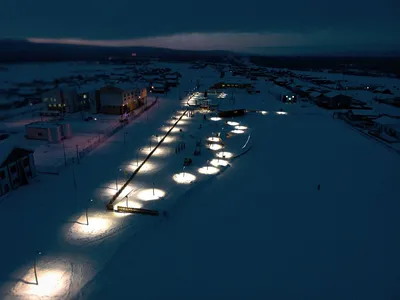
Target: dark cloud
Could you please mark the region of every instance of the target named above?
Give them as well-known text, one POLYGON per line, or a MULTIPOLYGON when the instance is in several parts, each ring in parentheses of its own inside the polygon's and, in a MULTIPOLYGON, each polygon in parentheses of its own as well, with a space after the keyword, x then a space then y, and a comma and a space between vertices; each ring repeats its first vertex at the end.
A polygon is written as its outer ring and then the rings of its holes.
POLYGON ((108 1, 72 0, 67 1, 31 0, 0 0, 0 36, 21 38, 30 37, 101 39, 127 39, 195 32, 199 33, 232 32, 277 34, 281 33, 290 35, 297 34, 307 36, 312 41, 315 35, 315 41, 328 43, 332 40, 350 43, 361 38, 364 42, 373 40, 377 43, 399 39, 400 31, 396 21, 396 12, 400 11, 400 1, 392 0, 373 0, 363 1, 341 0, 332 1, 308 0, 262 1, 258 0, 236 1, 216 1, 206 0, 202 1, 162 0, 145 1, 119 0, 108 1), (325 31, 325 36, 320 34, 325 31))

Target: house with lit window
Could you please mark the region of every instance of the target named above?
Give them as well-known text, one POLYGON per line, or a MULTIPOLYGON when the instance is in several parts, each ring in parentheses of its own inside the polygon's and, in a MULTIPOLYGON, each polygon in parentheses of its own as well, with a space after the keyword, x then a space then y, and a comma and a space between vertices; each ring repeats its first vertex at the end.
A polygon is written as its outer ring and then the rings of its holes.
POLYGON ((33 151, 28 149, 21 148, 15 147, 8 143, 8 141, 4 141, 0 143, 0 196, 4 195, 12 190, 17 188, 22 185, 28 184, 32 178, 36 177, 36 170, 34 160, 33 151))
POLYGON ((42 100, 50 111, 60 111, 64 113, 71 113, 79 111, 82 108, 79 101, 79 97, 76 89, 68 87, 60 87, 47 92, 42 95, 42 100))
POLYGON ((142 105, 144 100, 140 96, 147 96, 146 92, 141 93, 133 84, 118 84, 112 85, 105 86, 98 91, 99 95, 100 108, 100 112, 106 114, 114 114, 121 115, 132 111, 142 105))

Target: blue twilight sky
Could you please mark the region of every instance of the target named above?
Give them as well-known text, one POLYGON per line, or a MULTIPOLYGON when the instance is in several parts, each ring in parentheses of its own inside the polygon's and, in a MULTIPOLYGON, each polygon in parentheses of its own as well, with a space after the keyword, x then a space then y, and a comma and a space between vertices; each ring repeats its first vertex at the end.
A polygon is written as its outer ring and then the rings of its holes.
POLYGON ((174 0, 159 0, 145 1, 123 0, 104 1, 80 0, 59 1, 49 0, 0 0, 0 38, 26 38, 38 42, 53 42, 104 45, 116 46, 121 45, 133 45, 156 46, 184 49, 203 49, 246 50, 263 51, 272 47, 283 47, 296 48, 317 46, 328 49, 349 49, 353 48, 394 49, 400 45, 400 27, 396 19, 400 6, 400 0, 337 0, 333 1, 311 0, 262 1, 258 0, 237 1, 215 0, 192 1, 174 0))

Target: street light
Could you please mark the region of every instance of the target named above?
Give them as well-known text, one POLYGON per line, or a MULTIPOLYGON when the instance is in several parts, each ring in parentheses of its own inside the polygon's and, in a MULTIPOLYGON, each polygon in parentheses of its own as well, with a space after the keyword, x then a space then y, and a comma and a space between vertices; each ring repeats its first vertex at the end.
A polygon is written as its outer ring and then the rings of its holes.
POLYGON ((89 224, 88 211, 89 205, 92 201, 93 203, 93 199, 90 199, 87 204, 85 212, 86 214, 86 222, 88 226, 89 224))
POLYGON ((38 281, 37 270, 36 265, 37 267, 37 262, 38 258, 42 253, 39 251, 37 251, 35 256, 34 259, 34 272, 36 283, 36 285, 38 285, 38 281))
POLYGON ((126 144, 126 136, 128 133, 129 132, 124 132, 124 147, 126 144))
POLYGON ((185 166, 183 166, 183 173, 182 177, 185 177, 185 166))
POLYGON ((138 165, 139 151, 141 151, 141 148, 139 148, 136 153, 136 160, 137 164, 135 165, 139 166, 138 165))
POLYGON ((118 192, 118 176, 120 171, 121 172, 122 171, 120 167, 119 169, 119 172, 118 172, 117 171, 116 180, 116 189, 118 192))
POLYGON ((126 200, 126 207, 128 208, 129 207, 128 204, 128 195, 125 196, 126 200))

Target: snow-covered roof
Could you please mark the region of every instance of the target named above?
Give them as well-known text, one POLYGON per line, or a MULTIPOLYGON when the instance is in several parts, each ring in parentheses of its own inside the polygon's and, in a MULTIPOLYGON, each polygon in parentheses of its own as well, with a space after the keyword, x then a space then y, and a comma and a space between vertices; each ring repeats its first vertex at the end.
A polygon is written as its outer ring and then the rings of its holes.
POLYGON ((355 115, 367 116, 371 116, 375 115, 374 111, 372 110, 352 110, 352 113, 355 115))
POLYGON ((342 92, 338 91, 333 91, 326 93, 323 95, 329 98, 333 98, 337 96, 341 95, 345 96, 344 95, 342 92))
POLYGON ((31 128, 55 128, 60 127, 57 124, 49 122, 44 122, 38 121, 40 122, 34 122, 26 125, 26 127, 31 128))
POLYGON ((394 125, 399 126, 400 124, 400 119, 394 118, 387 116, 383 116, 374 120, 375 123, 382 125, 394 125))
POLYGON ((13 142, 10 138, 0 141, 0 165, 6 160, 8 156, 11 152, 15 146, 14 146, 13 142))
POLYGON ((321 92, 313 91, 315 92, 311 92, 309 95, 312 97, 318 97, 323 94, 321 92))

